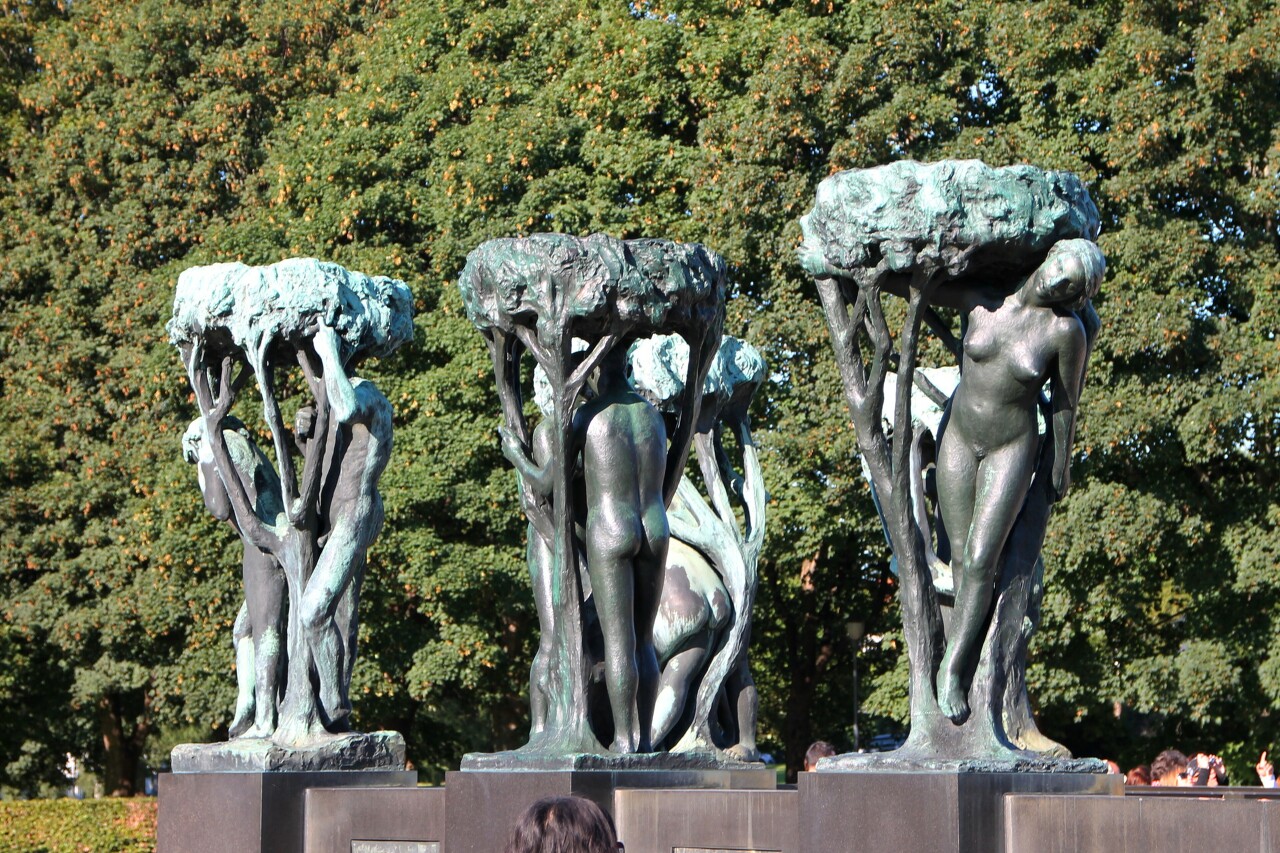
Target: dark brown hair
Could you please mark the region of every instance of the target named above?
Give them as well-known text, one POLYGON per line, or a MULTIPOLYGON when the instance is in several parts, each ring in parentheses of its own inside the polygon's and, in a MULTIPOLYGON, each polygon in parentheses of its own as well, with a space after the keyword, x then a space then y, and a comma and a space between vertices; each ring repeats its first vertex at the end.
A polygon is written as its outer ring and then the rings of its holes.
POLYGON ((815 741, 808 749, 805 756, 805 769, 815 766, 819 759, 836 755, 836 750, 832 745, 824 741, 815 741))
POLYGON ((1188 759, 1183 753, 1175 749, 1165 749, 1153 761, 1150 767, 1151 780, 1153 784, 1164 779, 1172 774, 1179 775, 1186 769, 1188 759))
POLYGON ((616 853, 617 846, 616 832, 611 817, 595 803, 584 798, 568 796, 557 796, 539 799, 525 811, 517 823, 505 853, 616 853))

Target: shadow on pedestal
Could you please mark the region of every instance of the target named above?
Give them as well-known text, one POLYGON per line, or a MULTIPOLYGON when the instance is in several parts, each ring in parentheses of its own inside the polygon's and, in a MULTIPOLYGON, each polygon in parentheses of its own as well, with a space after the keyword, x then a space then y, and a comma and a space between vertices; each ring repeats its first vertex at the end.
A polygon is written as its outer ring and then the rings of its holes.
POLYGON ((945 771, 923 772, 819 772, 799 773, 799 850, 829 853, 860 853, 864 851, 921 850, 933 853, 1012 853, 1004 848, 1005 794, 1123 794, 1120 776, 1082 773, 1002 773, 945 771))
POLYGON ((416 786, 417 774, 413 771, 333 771, 329 772, 232 772, 160 774, 159 783, 158 853, 299 853, 303 850, 306 790, 313 788, 348 788, 416 786))

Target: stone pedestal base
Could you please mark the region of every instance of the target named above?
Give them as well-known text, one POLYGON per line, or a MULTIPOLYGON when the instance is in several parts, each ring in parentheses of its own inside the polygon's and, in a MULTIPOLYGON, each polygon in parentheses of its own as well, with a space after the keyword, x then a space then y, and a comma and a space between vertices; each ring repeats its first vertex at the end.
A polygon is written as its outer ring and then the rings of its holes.
POLYGON ((654 769, 506 770, 464 770, 446 773, 446 833, 449 853, 490 853, 504 849, 515 823, 528 806, 542 797, 575 795, 591 799, 608 812, 614 813, 615 792, 621 789, 652 789, 689 788, 713 789, 744 788, 760 790, 774 788, 776 778, 774 772, 760 765, 746 765, 741 769, 657 769, 657 758, 629 756, 632 761, 645 761, 654 769))
POLYGON ((1154 851, 1207 851, 1241 853, 1272 853, 1280 849, 1280 797, 1265 789, 1215 788, 1156 788, 1130 788, 1123 797, 1055 796, 1017 795, 1005 799, 1005 853, 1150 853, 1154 851))
MULTIPOLYGON (((800 853, 797 838, 798 792, 794 789, 766 790, 632 790, 615 791, 615 819, 620 840, 624 842, 627 853, 671 853, 675 851, 715 851, 750 851, 754 853, 800 853)), ((820 848, 804 848, 815 853, 820 853, 820 848)))
POLYGON ((233 772, 160 774, 159 787, 157 853, 303 853, 306 790, 313 788, 416 786, 417 772, 401 771, 342 771, 303 773, 241 773, 233 772))
POLYGON ((277 771, 316 772, 361 770, 403 770, 405 763, 405 746, 403 738, 398 732, 385 731, 369 733, 349 733, 321 736, 301 745, 282 745, 266 738, 242 738, 218 743, 177 745, 171 752, 171 765, 174 773, 243 772, 273 772, 277 771))
POLYGON ((403 788, 312 789, 305 792, 306 812, 305 853, 445 853, 445 792, 443 788, 407 787, 403 788))
POLYGON ((850 853, 881 850, 926 850, 932 853, 1005 853, 1005 794, 1123 794, 1121 776, 1074 773, 892 772, 818 772, 799 774, 799 850, 850 853))
POLYGON ((718 753, 708 752, 607 754, 585 753, 549 754, 528 750, 513 750, 499 753, 470 753, 465 755, 460 766, 461 771, 592 771, 662 773, 697 773, 686 778, 693 779, 721 778, 705 775, 712 772, 733 774, 745 784, 697 784, 688 787, 743 787, 747 788, 774 787, 774 783, 763 780, 776 778, 766 772, 763 763, 728 760, 718 753), (756 783, 748 782, 753 778, 759 779, 756 783))

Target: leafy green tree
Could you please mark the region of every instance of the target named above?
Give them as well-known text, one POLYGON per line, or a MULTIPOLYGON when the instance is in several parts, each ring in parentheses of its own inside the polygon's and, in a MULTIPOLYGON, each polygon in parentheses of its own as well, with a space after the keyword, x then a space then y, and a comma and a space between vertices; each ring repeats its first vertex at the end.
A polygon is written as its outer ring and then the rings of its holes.
MULTIPOLYGON (((340 60, 329 57, 334 40, 364 24, 345 4, 274 5, 258 12, 229 2, 195 6, 160 0, 134 4, 75 4, 31 27, 30 71, 15 81, 18 106, 2 156, 10 179, 0 204, 7 227, 0 237, 0 279, 5 309, 0 325, 5 363, 3 388, 4 522, 0 542, 0 581, 9 636, 21 644, 48 649, 48 668, 18 695, 32 702, 25 735, 44 766, 69 745, 60 720, 73 719, 79 747, 100 770, 108 792, 131 793, 140 777, 139 757, 157 726, 196 717, 209 729, 225 724, 227 631, 239 600, 228 540, 192 499, 192 475, 174 453, 191 409, 162 332, 176 269, 213 223, 235 217, 246 180, 262 162, 261 142, 289 98, 327 86, 340 60)), ((24 785, 33 762, 14 764, 6 748, 7 779, 24 785)))
POLYGON ((907 717, 887 555, 861 474, 813 288, 792 260, 799 218, 827 173, 902 158, 979 157, 994 165, 1022 162, 1081 173, 1102 210, 1110 270, 1097 306, 1104 322, 1080 416, 1074 489, 1054 517, 1046 550, 1048 594, 1029 679, 1045 731, 1074 749, 1138 762, 1168 743, 1228 753, 1238 779, 1272 736, 1280 694, 1277 471, 1277 296, 1280 194, 1280 31, 1275 2, 1231 0, 1211 8, 1176 0, 955 4, 810 0, 568 2, 279 3, 260 8, 225 2, 10 4, 0 16, 0 51, 13 58, 0 77, 0 472, 0 645, 16 650, 0 691, 27 726, 0 725, 2 780, 28 787, 67 751, 87 752, 118 791, 129 791, 142 751, 187 726, 219 737, 232 707, 229 631, 239 600, 235 538, 206 515, 176 442, 193 413, 178 360, 162 336, 177 272, 196 263, 312 255, 407 280, 418 298, 417 341, 390 360, 364 368, 396 406, 396 452, 382 482, 389 520, 370 557, 356 686, 358 725, 403 730, 422 768, 453 767, 464 750, 509 747, 523 741, 533 618, 514 483, 494 436, 499 411, 484 346, 463 316, 455 279, 469 250, 488 238, 549 230, 703 241, 731 261, 736 293, 726 328, 762 349, 772 369, 752 417, 772 497, 753 654, 762 703, 762 743, 794 764, 818 736, 849 746, 851 650, 843 622, 861 616, 884 641, 864 657, 864 731, 907 717))

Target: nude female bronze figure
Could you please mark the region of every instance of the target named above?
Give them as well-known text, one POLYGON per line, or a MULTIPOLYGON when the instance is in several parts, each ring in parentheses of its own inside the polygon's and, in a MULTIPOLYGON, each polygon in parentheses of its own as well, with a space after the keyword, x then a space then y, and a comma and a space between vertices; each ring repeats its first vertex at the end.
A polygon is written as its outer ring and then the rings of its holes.
MULTIPOLYGON (((652 405, 632 389, 627 380, 627 346, 619 345, 607 355, 589 381, 593 395, 574 412, 572 459, 581 456, 586 508, 582 537, 591 589, 603 636, 605 681, 613 716, 614 738, 611 750, 620 754, 651 751, 649 736, 659 672, 652 631, 660 600, 669 536, 663 490, 667 459, 667 436, 662 417, 652 405)), ((534 429, 534 459, 530 459, 514 434, 503 429, 503 452, 537 493, 548 494, 548 447, 539 448, 538 429, 534 429)), ((544 548, 534 546, 536 531, 530 530, 530 564, 540 616, 552 609, 538 589, 539 579, 545 577, 544 548)), ((535 733, 545 715, 540 688, 530 684, 535 733)), ((547 656, 541 648, 530 681, 541 679, 540 667, 547 656)))
POLYGON ((1008 295, 978 287, 940 288, 934 301, 965 312, 960 382, 943 416, 937 463, 939 505, 956 583, 953 627, 938 674, 938 706, 952 721, 961 722, 969 715, 966 681, 975 667, 1005 544, 1031 485, 1039 457, 1038 402, 1042 386, 1049 383, 1052 414, 1047 440, 1052 441, 1051 498, 1056 502, 1067 493, 1075 418, 1089 346, 1085 325, 1078 313, 1097 292, 1106 266, 1101 253, 1092 241, 1078 239, 1056 242, 1041 265, 1008 295))

